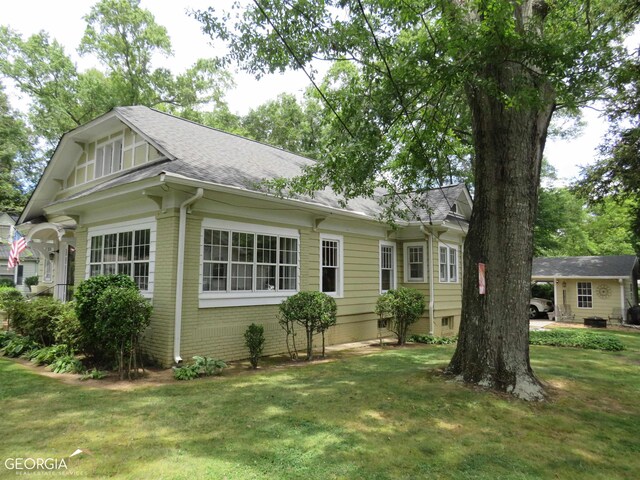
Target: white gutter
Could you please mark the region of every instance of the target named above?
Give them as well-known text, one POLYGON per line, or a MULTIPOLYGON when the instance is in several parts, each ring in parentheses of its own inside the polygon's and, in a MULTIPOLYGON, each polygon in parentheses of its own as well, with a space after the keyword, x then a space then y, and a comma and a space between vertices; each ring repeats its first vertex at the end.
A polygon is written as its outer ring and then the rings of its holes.
POLYGON ((435 327, 435 320, 434 316, 435 312, 435 289, 434 285, 433 262, 433 235, 428 234, 425 229, 424 226, 420 226, 420 231, 427 237, 428 235, 428 260, 427 264, 429 265, 429 291, 430 295, 429 304, 429 310, 430 328, 429 335, 434 335, 435 327))
POLYGON ((183 286, 184 278, 184 262, 186 234, 186 222, 187 208, 196 201, 204 196, 204 192, 203 188, 198 188, 195 194, 181 204, 179 212, 179 227, 178 250, 176 281, 174 337, 174 360, 177 365, 183 360, 180 355, 181 337, 182 315, 183 286))

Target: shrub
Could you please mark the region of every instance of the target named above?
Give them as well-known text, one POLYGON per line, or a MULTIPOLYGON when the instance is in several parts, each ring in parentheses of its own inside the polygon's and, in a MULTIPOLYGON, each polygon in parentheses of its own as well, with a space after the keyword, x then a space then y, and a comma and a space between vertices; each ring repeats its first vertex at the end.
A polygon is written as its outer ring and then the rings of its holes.
POLYGON ((16 308, 18 308, 20 303, 24 303, 25 299, 19 291, 13 287, 7 286, 0 286, 0 309, 4 310, 7 315, 7 319, 9 326, 12 326, 13 319, 15 312, 16 308))
POLYGON ((28 357, 31 362, 37 365, 49 365, 55 362, 59 358, 70 354, 68 347, 65 345, 54 345, 49 347, 44 347, 34 350, 29 353, 28 357))
POLYGON ((96 335, 95 339, 100 341, 104 350, 114 361, 118 368, 120 379, 124 378, 125 371, 130 380, 132 372, 137 373, 137 364, 140 357, 139 343, 140 337, 149 324, 152 308, 151 304, 141 295, 137 287, 133 286, 109 286, 98 296, 97 305, 97 316, 93 331, 96 335))
POLYGON ((90 371, 86 371, 81 377, 80 380, 84 380, 93 379, 99 380, 104 378, 107 376, 107 372, 94 368, 90 371))
POLYGON ((62 304, 59 314, 53 319, 54 325, 54 338, 56 343, 66 345, 71 353, 80 351, 82 346, 82 329, 75 313, 75 305, 72 301, 62 304))
POLYGON ((194 365, 186 365, 182 367, 178 367, 174 368, 173 372, 175 380, 191 380, 197 378, 199 375, 199 369, 194 365))
POLYGON ((13 334, 5 343, 2 349, 2 354, 8 357, 14 357, 27 356, 31 352, 39 347, 39 345, 28 337, 13 334))
POLYGON ((552 329, 543 331, 533 331, 529 332, 529 343, 533 345, 559 346, 610 351, 620 351, 625 349, 624 344, 617 338, 613 336, 604 334, 596 333, 579 329, 567 330, 552 329))
POLYGON ((55 343, 55 320, 61 313, 63 309, 63 305, 60 301, 47 297, 39 297, 26 301, 17 303, 15 308, 13 322, 13 328, 22 335, 30 337, 44 346, 49 346, 55 343))
POLYGON ((438 337, 430 335, 419 335, 415 334, 410 336, 410 340, 414 342, 419 343, 439 345, 443 345, 452 344, 457 342, 457 336, 449 337, 438 337))
POLYGON ((68 354, 56 358, 50 365, 51 370, 55 373, 83 373, 85 369, 82 363, 72 355, 68 354))
POLYGON ((38 276, 29 276, 24 279, 24 284, 29 287, 34 286, 38 284, 39 280, 38 276))
POLYGON ((379 297, 376 304, 375 311, 381 318, 389 318, 391 321, 389 329, 396 334, 398 341, 398 345, 405 345, 409 327, 419 319, 425 310, 425 302, 424 297, 418 290, 401 287, 399 288, 390 290, 379 297))
POLYGON ((0 288, 3 287, 15 287, 15 284, 13 280, 11 279, 5 278, 1 278, 0 281, 0 288))
POLYGON ((265 341, 264 334, 264 326, 252 323, 247 329, 244 334, 245 342, 246 345, 249 350, 249 358, 252 368, 256 369, 258 365, 259 359, 263 351, 265 341))
POLYGON ((287 347, 291 358, 298 358, 295 342, 295 323, 305 328, 306 335, 307 355, 307 360, 313 360, 313 334, 322 333, 322 355, 325 355, 325 331, 331 326, 336 324, 337 307, 334 299, 325 293, 314 291, 304 291, 296 294, 283 301, 279 307, 279 322, 287 334, 287 347), (293 351, 289 345, 289 337, 292 337, 293 351))
POLYGON ((110 286, 138 289, 130 277, 126 275, 100 275, 88 279, 81 282, 75 290, 74 296, 75 302, 75 312, 81 328, 81 349, 87 354, 94 357, 99 361, 104 361, 107 354, 103 346, 103 339, 98 327, 98 300, 100 296, 110 286))
POLYGON ((200 356, 193 356, 194 362, 193 364, 187 364, 181 367, 175 367, 173 371, 175 380, 191 380, 201 376, 208 376, 220 374, 223 369, 227 367, 227 364, 221 360, 200 356))

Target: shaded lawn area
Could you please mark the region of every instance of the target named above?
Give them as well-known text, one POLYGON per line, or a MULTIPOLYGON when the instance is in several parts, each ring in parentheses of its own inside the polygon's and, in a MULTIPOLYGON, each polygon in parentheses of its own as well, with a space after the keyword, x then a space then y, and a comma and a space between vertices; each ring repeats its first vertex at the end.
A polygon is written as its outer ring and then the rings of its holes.
POLYGON ((640 469, 640 334, 608 332, 621 338, 628 350, 613 353, 552 347, 531 347, 532 364, 539 377, 552 386, 553 400, 546 404, 529 404, 449 382, 438 374, 453 353, 453 346, 426 346, 388 350, 369 356, 248 375, 207 379, 122 392, 66 385, 54 379, 41 377, 6 359, 0 360, 0 400, 2 404, 2 431, 0 477, 14 478, 16 474, 5 469, 4 460, 10 457, 67 457, 78 448, 92 452, 68 459, 68 473, 79 478, 124 478, 331 479, 443 478, 464 479, 533 478, 594 479, 636 478, 640 469))

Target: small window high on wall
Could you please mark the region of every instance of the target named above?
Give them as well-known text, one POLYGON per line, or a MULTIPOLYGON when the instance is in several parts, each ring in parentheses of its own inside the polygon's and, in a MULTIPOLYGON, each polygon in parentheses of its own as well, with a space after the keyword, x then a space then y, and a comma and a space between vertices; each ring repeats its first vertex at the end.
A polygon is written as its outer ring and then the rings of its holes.
POLYGON ((122 137, 102 144, 98 145, 96 149, 95 174, 95 178, 98 178, 112 174, 122 170, 123 166, 122 158, 123 156, 123 142, 122 137))

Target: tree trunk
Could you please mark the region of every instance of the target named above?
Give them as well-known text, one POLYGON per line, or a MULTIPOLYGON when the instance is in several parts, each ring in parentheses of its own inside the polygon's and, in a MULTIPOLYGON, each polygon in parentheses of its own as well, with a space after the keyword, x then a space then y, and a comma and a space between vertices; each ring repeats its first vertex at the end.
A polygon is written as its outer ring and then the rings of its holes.
POLYGON ((540 97, 537 101, 525 100, 525 105, 510 108, 488 88, 468 86, 467 97, 472 112, 475 147, 475 196, 469 231, 465 241, 462 317, 457 348, 448 368, 448 372, 467 382, 507 392, 525 400, 544 400, 544 389, 533 373, 529 360, 528 306, 530 295, 531 267, 533 252, 533 227, 536 215, 542 155, 549 122, 554 109, 554 92, 548 82, 525 67, 514 63, 504 63, 487 69, 482 75, 505 93, 522 91, 522 82, 540 97), (478 285, 478 263, 485 263, 486 295, 480 295, 478 285))

